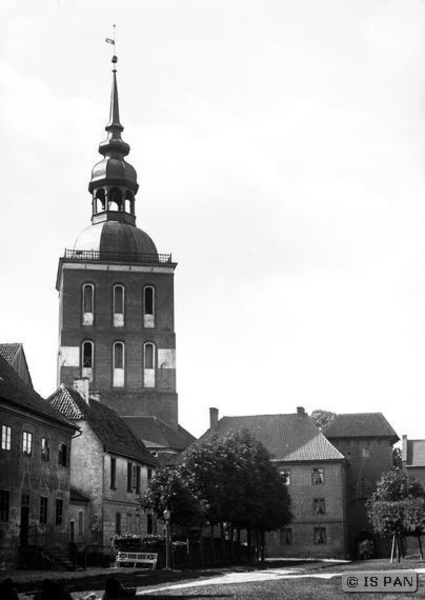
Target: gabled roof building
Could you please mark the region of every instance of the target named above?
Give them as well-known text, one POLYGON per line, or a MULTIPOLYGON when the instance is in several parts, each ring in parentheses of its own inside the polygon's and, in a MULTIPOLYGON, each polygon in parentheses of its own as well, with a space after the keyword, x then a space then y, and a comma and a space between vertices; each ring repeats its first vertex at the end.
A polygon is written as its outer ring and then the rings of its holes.
POLYGON ((41 544, 51 546, 55 545, 66 546, 68 539, 68 527, 70 492, 70 450, 72 437, 78 434, 78 426, 69 420, 37 394, 18 374, 8 361, 0 356, 0 419, 1 435, 0 458, 0 525, 2 536, 0 551, 0 562, 7 567, 30 566, 31 548, 41 544))
POLYGON ((347 462, 347 509, 349 554, 355 558, 361 558, 365 541, 373 548, 375 556, 384 556, 387 551, 386 543, 375 536, 367 517, 365 505, 366 501, 375 490, 382 473, 392 468, 393 464, 393 446, 399 439, 397 434, 382 413, 350 413, 337 415, 324 427, 323 432, 326 437, 344 456, 347 462))
POLYGON ((117 414, 94 396, 89 395, 88 380, 77 380, 76 385, 79 391, 63 384, 48 398, 48 402, 65 416, 77 424, 81 432, 81 436, 73 440, 71 452, 71 482, 73 503, 71 509, 75 511, 71 516, 71 536, 76 545, 106 554, 111 552, 110 538, 114 535, 126 532, 142 534, 152 533, 153 522, 147 515, 139 511, 139 497, 145 490, 149 479, 158 465, 157 461, 117 414))
POLYGON ((275 464, 285 481, 290 495, 292 504, 291 509, 294 516, 293 522, 287 527, 279 531, 268 534, 266 545, 267 556, 310 557, 345 557, 346 553, 345 464, 344 456, 330 443, 316 427, 303 408, 299 407, 296 414, 259 415, 218 418, 218 411, 214 408, 210 408, 210 428, 203 437, 213 434, 224 435, 232 430, 247 430, 268 449, 275 464))

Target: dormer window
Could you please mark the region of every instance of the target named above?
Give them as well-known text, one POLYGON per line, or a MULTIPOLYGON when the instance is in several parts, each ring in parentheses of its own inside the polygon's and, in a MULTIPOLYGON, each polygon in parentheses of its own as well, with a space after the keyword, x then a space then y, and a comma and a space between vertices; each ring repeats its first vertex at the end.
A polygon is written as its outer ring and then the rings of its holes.
POLYGON ((124 353, 124 344, 121 342, 116 342, 113 347, 113 387, 124 387, 124 362, 125 358, 124 353))
POLYGON ((87 377, 91 383, 93 380, 94 353, 94 346, 93 342, 89 341, 84 341, 82 345, 82 377, 87 377))
POLYGON ((145 328, 155 328, 155 291, 153 286, 147 286, 144 288, 143 309, 143 324, 145 328))
POLYGON ((94 288, 93 284, 88 283, 83 285, 83 317, 82 322, 84 326, 89 326, 93 325, 94 319, 94 288))
POLYGON ((121 285, 115 285, 113 289, 113 323, 114 327, 124 327, 124 287, 121 285))
POLYGON ((144 345, 144 387, 155 387, 155 347, 153 343, 149 342, 144 345))

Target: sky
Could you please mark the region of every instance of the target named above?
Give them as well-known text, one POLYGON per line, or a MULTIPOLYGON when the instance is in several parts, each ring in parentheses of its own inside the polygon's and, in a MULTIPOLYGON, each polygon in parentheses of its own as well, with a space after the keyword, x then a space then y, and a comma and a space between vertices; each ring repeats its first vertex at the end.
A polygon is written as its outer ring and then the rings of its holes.
POLYGON ((218 407, 220 416, 295 412, 297 406, 338 412, 383 412, 400 437, 425 438, 425 6, 424 0, 119 0, 0 0, 0 163, 1 181, 0 254, 0 342, 23 342, 35 388, 44 398, 55 390, 59 299, 55 288, 58 260, 90 222, 91 200, 87 186, 108 117, 111 74, 111 46, 105 43, 116 23, 120 109, 124 140, 132 146, 128 160, 137 169, 140 186, 136 202, 137 224, 153 238, 160 253, 171 253, 178 264, 175 277, 178 394, 180 423, 197 437, 209 427, 209 406, 218 407))

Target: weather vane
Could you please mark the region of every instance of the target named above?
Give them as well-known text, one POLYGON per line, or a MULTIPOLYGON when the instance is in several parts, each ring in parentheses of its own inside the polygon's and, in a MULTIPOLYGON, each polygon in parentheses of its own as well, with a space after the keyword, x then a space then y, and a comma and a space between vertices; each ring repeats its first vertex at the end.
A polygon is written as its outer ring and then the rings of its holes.
POLYGON ((112 59, 113 64, 117 63, 116 48, 116 26, 117 25, 113 24, 113 37, 111 38, 105 38, 105 41, 108 43, 113 45, 114 47, 114 51, 112 59))

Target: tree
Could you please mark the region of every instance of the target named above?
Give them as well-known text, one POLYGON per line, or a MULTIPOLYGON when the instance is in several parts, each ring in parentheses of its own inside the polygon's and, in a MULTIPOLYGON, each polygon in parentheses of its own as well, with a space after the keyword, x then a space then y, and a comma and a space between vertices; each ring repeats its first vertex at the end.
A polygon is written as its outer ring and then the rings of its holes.
POLYGON ((316 426, 321 430, 336 417, 336 413, 322 409, 315 409, 311 414, 311 418, 314 422, 316 426))
POLYGON ((204 512, 202 504, 189 488, 177 469, 172 467, 162 467, 150 481, 146 492, 141 499, 141 505, 143 509, 151 509, 157 517, 162 519, 165 509, 171 510, 173 517, 173 522, 183 526, 188 526, 199 523, 204 518, 204 512))
POLYGON ((160 470, 150 482, 146 493, 142 499, 142 507, 151 508, 157 516, 161 518, 166 506, 172 511, 173 521, 185 525, 200 523, 221 524, 222 532, 224 522, 232 529, 254 531, 258 536, 263 537, 264 532, 279 528, 291 522, 290 499, 286 486, 274 465, 266 448, 247 431, 237 432, 232 430, 224 437, 214 435, 193 444, 181 455, 179 465, 173 470, 166 468, 160 470))
POLYGON ((245 430, 240 432, 231 431, 224 437, 214 435, 205 440, 194 444, 184 453, 180 469, 182 476, 198 498, 208 507, 207 516, 208 520, 216 523, 227 522, 240 527, 258 526, 265 531, 276 529, 290 522, 292 516, 290 512, 290 498, 285 485, 277 470, 271 462, 267 449, 245 430))
POLYGON ((402 540, 408 534, 417 536, 421 558, 423 557, 421 540, 422 526, 425 519, 425 492, 421 483, 413 477, 409 477, 402 469, 395 467, 389 471, 383 474, 375 492, 367 502, 368 517, 371 522, 375 532, 384 537, 392 537, 391 561, 393 560, 395 551, 398 559, 403 555, 402 540))

